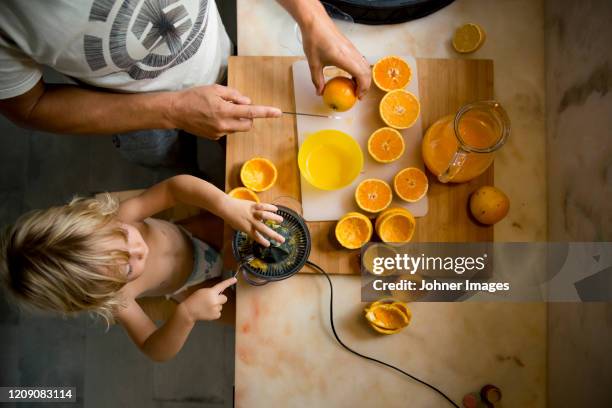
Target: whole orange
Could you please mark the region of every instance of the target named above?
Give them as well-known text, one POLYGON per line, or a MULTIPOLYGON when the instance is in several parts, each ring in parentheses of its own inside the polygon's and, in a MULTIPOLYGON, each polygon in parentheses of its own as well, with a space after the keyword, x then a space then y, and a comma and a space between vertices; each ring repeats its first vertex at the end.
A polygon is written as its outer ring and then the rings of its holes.
POLYGON ((335 110, 342 112, 351 109, 357 101, 355 82, 351 79, 346 77, 339 76, 331 79, 325 85, 323 93, 323 100, 326 105, 335 110))
POLYGON ((469 204, 471 213, 478 222, 487 225, 491 225, 496 223, 503 219, 508 213, 510 205, 508 197, 499 189, 492 186, 482 186, 471 194, 469 204))

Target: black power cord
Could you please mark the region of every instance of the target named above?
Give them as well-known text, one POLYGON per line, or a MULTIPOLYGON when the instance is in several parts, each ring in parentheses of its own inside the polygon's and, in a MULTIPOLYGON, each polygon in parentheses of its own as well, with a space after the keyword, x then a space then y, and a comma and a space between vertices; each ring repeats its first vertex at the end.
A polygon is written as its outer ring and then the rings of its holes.
POLYGON ((333 334, 335 338, 341 346, 350 352, 358 356, 371 361, 376 362, 399 372, 436 392, 447 400, 454 407, 461 408, 443 392, 434 386, 420 379, 397 367, 374 358, 364 355, 348 347, 339 337, 335 328, 333 316, 333 285, 329 276, 323 269, 316 264, 307 260, 306 264, 321 273, 326 277, 330 287, 330 321, 333 334))

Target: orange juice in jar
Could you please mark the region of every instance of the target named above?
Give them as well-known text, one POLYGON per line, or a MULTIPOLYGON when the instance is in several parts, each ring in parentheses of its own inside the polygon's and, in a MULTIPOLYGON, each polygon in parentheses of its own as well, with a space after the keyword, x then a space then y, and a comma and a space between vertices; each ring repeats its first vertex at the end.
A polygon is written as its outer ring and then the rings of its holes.
POLYGON ((494 152, 504 145, 510 131, 510 123, 506 113, 499 103, 495 101, 482 101, 466 105, 459 110, 456 115, 448 115, 438 120, 427 130, 422 143, 422 153, 424 161, 429 170, 443 183, 450 182, 460 183, 469 181, 480 175, 490 166, 494 159, 494 152))

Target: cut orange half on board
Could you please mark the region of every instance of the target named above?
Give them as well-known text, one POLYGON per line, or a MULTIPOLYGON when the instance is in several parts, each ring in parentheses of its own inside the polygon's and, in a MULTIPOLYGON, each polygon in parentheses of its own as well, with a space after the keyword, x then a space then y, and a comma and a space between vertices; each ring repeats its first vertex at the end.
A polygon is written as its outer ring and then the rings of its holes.
POLYGON ((403 243, 408 242, 412 239, 416 227, 416 223, 414 217, 407 209, 406 212, 397 212, 389 214, 381 218, 377 232, 381 240, 388 243, 403 243))
POLYGON ((392 90, 405 88, 408 84, 410 82, 412 73, 409 65, 403 58, 396 56, 388 56, 381 59, 375 63, 372 69, 372 78, 377 87, 382 90, 387 92, 392 90))
POLYGON ((395 175, 393 182, 394 189, 397 195, 403 200, 409 202, 416 202, 425 196, 428 190, 428 179, 424 172, 415 167, 409 167, 402 170, 395 175))
POLYGON ((456 29, 452 42, 453 48, 460 53, 469 53, 474 52, 480 48, 486 39, 486 34, 482 27, 477 24, 468 23, 456 29))
POLYGON ((417 98, 411 93, 402 89, 389 91, 381 100, 379 107, 379 113, 381 118, 387 126, 397 129, 405 129, 411 127, 416 121, 420 112, 420 104, 417 98))
POLYGON ((252 191, 245 187, 238 187, 233 189, 227 194, 231 197, 244 200, 252 201, 258 203, 260 202, 259 198, 256 193, 252 191))
POLYGON ((277 170, 274 164, 266 158, 257 157, 249 160, 243 164, 240 173, 240 178, 244 186, 253 191, 258 192, 262 192, 268 190, 275 184, 277 177, 277 170))
POLYGON ((389 185, 381 179, 366 179, 359 184, 355 192, 355 199, 358 206, 363 210, 372 213, 377 213, 387 208, 390 204, 392 200, 392 191, 389 185))
POLYGON ((404 151, 405 145, 402 135, 395 129, 388 127, 384 127, 375 131, 368 139, 368 151, 374 160, 381 163, 390 163, 400 158, 404 151))
POLYGON ((370 241, 373 231, 372 224, 369 218, 362 214, 357 212, 349 212, 340 219, 336 225, 335 232, 336 239, 344 247, 348 249, 355 249, 360 248, 368 242, 370 241))
POLYGON ((380 236, 380 225, 383 219, 388 216, 392 214, 394 214, 402 212, 406 214, 408 215, 406 216, 412 216, 412 214, 406 209, 402 207, 393 207, 385 210, 380 213, 377 217, 375 221, 375 229, 376 233, 380 236))

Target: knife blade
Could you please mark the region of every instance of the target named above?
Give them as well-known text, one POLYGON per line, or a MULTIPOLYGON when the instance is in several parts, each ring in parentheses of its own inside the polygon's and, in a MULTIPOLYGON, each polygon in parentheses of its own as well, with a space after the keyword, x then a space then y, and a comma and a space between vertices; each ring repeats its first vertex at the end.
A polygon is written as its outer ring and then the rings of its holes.
POLYGON ((306 116, 315 117, 319 117, 333 119, 343 119, 339 116, 329 115, 315 114, 299 112, 294 112, 282 111, 283 114, 296 115, 306 116))

